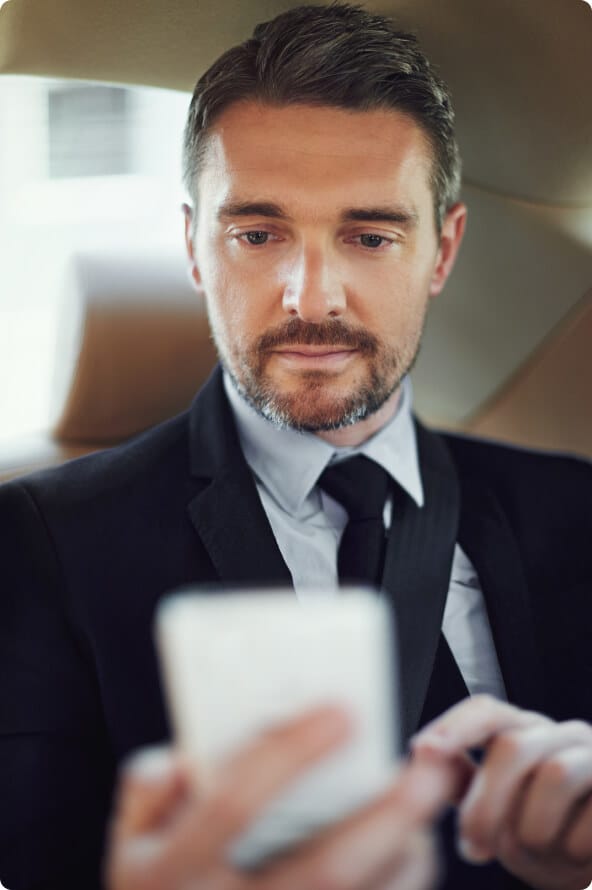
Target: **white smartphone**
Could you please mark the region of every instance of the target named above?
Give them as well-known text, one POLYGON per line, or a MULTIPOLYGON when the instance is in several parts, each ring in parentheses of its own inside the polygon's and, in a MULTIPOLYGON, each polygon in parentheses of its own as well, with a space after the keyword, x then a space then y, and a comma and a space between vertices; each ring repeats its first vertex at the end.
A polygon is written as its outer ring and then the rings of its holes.
POLYGON ((175 593, 164 600, 157 613, 156 633, 171 716, 179 745, 195 761, 202 782, 215 772, 216 766, 263 730, 321 704, 339 704, 347 710, 353 721, 352 738, 297 779, 266 807, 257 820, 231 846, 227 855, 237 867, 253 868, 369 802, 392 781, 399 746, 397 677, 392 613, 378 592, 349 587, 330 597, 324 591, 310 591, 302 603, 291 590, 271 589, 264 592, 206 588, 175 593))

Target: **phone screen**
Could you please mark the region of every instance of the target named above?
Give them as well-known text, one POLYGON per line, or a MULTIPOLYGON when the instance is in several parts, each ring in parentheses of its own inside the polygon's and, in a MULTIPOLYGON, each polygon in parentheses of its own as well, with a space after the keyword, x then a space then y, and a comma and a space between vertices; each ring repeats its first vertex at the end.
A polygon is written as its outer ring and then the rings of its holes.
POLYGON ((276 589, 263 592, 208 588, 175 594, 165 599, 157 615, 157 640, 172 719, 180 746, 195 761, 202 785, 238 749, 264 730, 319 705, 337 704, 348 710, 355 729, 347 743, 314 766, 270 803, 253 825, 233 844, 228 856, 236 866, 252 868, 369 802, 392 781, 399 743, 397 686, 393 618, 388 604, 377 592, 359 588, 344 589, 330 598, 322 590, 300 602, 293 591, 276 589))

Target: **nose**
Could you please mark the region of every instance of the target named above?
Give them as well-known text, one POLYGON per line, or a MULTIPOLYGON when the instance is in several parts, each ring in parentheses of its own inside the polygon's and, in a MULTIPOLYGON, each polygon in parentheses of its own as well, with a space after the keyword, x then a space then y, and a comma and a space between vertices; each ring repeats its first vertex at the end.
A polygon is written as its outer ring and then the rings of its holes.
POLYGON ((346 308, 346 299, 345 290, 330 254, 317 247, 313 248, 303 248, 289 269, 283 295, 283 308, 289 315, 310 323, 320 323, 328 318, 335 318, 342 315, 346 308))

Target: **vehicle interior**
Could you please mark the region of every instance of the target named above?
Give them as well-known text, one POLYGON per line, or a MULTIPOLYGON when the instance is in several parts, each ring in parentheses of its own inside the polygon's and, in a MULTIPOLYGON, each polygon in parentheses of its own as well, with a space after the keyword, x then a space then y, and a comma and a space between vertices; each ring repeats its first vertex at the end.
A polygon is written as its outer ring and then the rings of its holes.
MULTIPOLYGON (((184 410, 216 362, 203 299, 190 283, 183 247, 179 158, 183 119, 195 80, 225 48, 247 37, 255 24, 297 4, 292 0, 222 0, 215 4, 189 0, 51 0, 0 0, 0 481, 110 447, 184 410)), ((416 411, 429 425, 524 446, 592 456, 592 4, 585 0, 366 0, 362 5, 395 18, 402 28, 414 31, 452 89, 464 166, 462 198, 470 208, 467 236, 450 282, 433 306, 413 379, 416 411)))
MULTIPOLYGON (((133 185, 136 211, 141 214, 149 180, 98 168, 38 167, 31 175, 34 185, 10 193, 11 182, 36 146, 31 107, 7 91, 48 82, 41 118, 59 131, 67 97, 70 117, 61 137, 80 142, 86 128, 89 88, 102 89, 114 108, 121 92, 137 86, 151 87, 152 128, 139 124, 131 137, 149 147, 159 134, 159 95, 173 95, 176 112, 161 162, 177 165, 183 112, 196 79, 224 48, 247 37, 254 24, 296 4, 287 0, 225 0, 215 5, 186 0, 119 2, 115 0, 7 0, 0 8, 0 109, 2 185, 0 230, 6 233, 0 252, 0 390, 0 478, 5 479, 115 444, 185 409, 215 361, 203 301, 190 285, 182 245, 181 197, 167 187, 158 191, 156 211, 166 223, 146 235, 123 215, 112 225, 104 206, 121 202, 119 184, 133 185), (93 194, 68 231, 61 223, 78 178, 93 194), (100 198, 104 212, 100 239, 85 229, 85 212, 100 198), (23 423, 14 421, 22 407, 43 395, 43 409, 23 423), (52 236, 62 231, 59 269, 53 267, 52 236), (44 300, 53 307, 47 336, 41 329, 48 316, 44 300), (1 280, 11 261, 14 268, 10 281, 1 280)), ((464 171, 462 196, 470 211, 467 236, 451 281, 432 309, 413 379, 417 412, 428 424, 528 446, 592 456, 592 8, 587 0, 380 0, 362 5, 393 16, 403 28, 413 30, 453 91, 464 171)), ((100 156, 103 143, 94 138, 93 152, 100 156)))

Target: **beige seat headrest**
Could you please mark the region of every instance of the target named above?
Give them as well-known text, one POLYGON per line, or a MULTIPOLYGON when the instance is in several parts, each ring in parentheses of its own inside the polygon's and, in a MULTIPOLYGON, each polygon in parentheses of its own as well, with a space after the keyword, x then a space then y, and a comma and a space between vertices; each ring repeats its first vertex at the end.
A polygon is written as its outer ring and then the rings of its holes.
POLYGON ((576 453, 592 458, 591 364, 589 355, 592 342, 592 290, 588 294, 518 371, 478 413, 466 427, 472 433, 520 444, 576 453))
POLYGON ((65 442, 111 443, 124 439, 185 409, 215 362, 215 351, 210 337, 204 302, 192 287, 181 255, 97 252, 77 255, 72 260, 58 335, 54 396, 54 439, 65 442))

